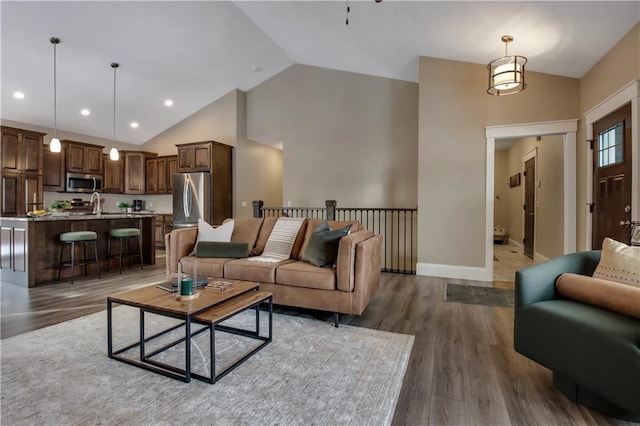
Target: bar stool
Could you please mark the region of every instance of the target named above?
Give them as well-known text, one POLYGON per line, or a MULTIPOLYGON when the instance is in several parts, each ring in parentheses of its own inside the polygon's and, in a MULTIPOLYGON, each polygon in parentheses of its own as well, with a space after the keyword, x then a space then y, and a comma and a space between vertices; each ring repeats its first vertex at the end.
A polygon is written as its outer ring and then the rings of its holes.
POLYGON ((97 236, 96 232, 90 231, 76 231, 74 232, 65 232, 60 235, 60 241, 64 244, 61 246, 58 267, 58 273, 57 280, 60 281, 60 277, 61 269, 65 267, 71 267, 71 284, 74 284, 75 272, 75 265, 84 266, 84 275, 87 276, 87 263, 96 263, 98 278, 100 278, 100 273, 97 248, 97 236), (86 242, 93 242, 94 246, 94 260, 87 259, 86 252, 86 242), (83 259, 75 259, 75 243, 83 243, 83 259), (62 262, 64 247, 69 246, 71 251, 70 256, 70 261, 62 262))
POLYGON ((107 271, 109 270, 110 258, 119 258, 119 273, 122 273, 123 242, 125 239, 127 242, 127 251, 124 256, 128 257, 129 267, 131 267, 131 257, 138 256, 140 260, 141 271, 143 268, 142 246, 140 235, 141 235, 140 230, 136 228, 122 228, 118 229, 112 229, 110 232, 110 238, 108 242, 107 259, 107 271), (111 238, 118 238, 120 242, 120 250, 118 255, 111 255, 111 238), (130 253, 128 239, 133 237, 137 238, 139 249, 139 253, 130 253))

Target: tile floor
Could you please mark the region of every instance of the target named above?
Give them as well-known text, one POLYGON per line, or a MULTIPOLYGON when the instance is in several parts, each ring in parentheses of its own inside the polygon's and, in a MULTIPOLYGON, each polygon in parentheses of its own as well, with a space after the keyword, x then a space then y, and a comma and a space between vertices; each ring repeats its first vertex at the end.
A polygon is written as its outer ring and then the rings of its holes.
POLYGON ((534 265, 533 260, 523 254, 522 247, 518 247, 510 244, 494 244, 494 269, 493 276, 494 281, 514 282, 515 278, 515 272, 519 269, 534 265))

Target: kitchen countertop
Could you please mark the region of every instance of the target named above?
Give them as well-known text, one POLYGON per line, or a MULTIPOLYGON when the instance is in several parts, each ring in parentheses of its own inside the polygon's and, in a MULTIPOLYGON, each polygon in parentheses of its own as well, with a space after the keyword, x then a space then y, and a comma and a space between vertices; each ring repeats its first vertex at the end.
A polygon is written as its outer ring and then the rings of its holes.
POLYGON ((159 213, 103 213, 99 215, 95 214, 80 214, 76 213, 66 214, 50 214, 39 217, 17 216, 4 216, 3 219, 6 219, 22 221, 49 221, 72 220, 108 220, 115 219, 138 218, 153 218, 159 213))

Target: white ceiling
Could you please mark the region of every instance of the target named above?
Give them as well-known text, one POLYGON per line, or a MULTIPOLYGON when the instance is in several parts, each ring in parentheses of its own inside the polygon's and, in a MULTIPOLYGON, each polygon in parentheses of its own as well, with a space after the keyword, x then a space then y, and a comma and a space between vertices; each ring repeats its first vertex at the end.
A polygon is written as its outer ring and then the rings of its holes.
POLYGON ((110 139, 112 135, 113 93, 113 60, 120 63, 117 73, 117 140, 139 145, 235 88, 247 91, 293 64, 298 63, 418 82, 418 56, 427 56, 485 64, 504 54, 503 33, 515 36, 509 52, 529 57, 528 70, 580 78, 640 20, 640 1, 497 2, 421 1, 351 1, 350 25, 345 26, 346 1, 289 1, 101 2, 85 1, 1 2, 1 118, 53 128, 53 45, 47 40, 54 35, 62 40, 57 49, 58 129, 110 139), (15 100, 12 93, 19 90, 25 93, 25 99, 15 100), (89 116, 80 116, 82 107, 92 110, 89 116), (172 107, 163 106, 167 97, 175 101, 172 107), (129 123, 137 120, 139 128, 131 129, 129 123))

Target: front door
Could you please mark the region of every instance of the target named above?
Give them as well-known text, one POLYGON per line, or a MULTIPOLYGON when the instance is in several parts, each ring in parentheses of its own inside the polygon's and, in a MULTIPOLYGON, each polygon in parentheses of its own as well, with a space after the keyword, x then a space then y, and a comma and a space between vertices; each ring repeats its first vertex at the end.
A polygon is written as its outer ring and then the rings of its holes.
POLYGON ((628 104, 593 124, 593 168, 592 249, 601 249, 603 238, 608 237, 629 244, 630 232, 629 226, 631 215, 631 105, 628 104))
POLYGON ((524 254, 530 258, 534 258, 534 246, 535 224, 535 183, 536 179, 535 172, 535 166, 536 158, 535 156, 525 161, 525 170, 524 174, 525 182, 524 189, 525 193, 524 216, 524 254))

